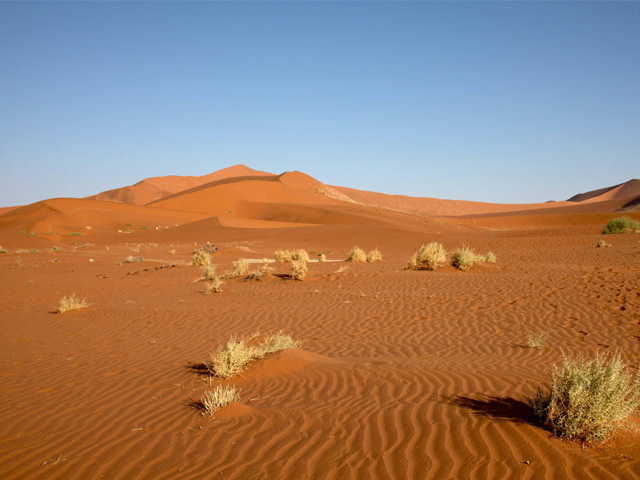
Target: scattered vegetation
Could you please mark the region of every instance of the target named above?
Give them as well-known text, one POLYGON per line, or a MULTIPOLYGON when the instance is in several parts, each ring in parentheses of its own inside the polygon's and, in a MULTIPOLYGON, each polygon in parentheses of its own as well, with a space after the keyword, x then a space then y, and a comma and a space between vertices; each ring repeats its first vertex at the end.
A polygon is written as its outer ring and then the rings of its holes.
POLYGON ((369 252, 366 257, 366 261, 370 263, 374 263, 377 262, 382 261, 382 255, 380 251, 376 248, 376 249, 369 252))
POLYGON ((422 245, 418 251, 414 253, 408 263, 408 268, 416 270, 434 270, 440 266, 440 263, 445 261, 447 252, 441 243, 436 242, 432 242, 426 245, 422 245))
POLYGON ((199 251, 194 253, 192 259, 192 265, 198 267, 202 267, 208 265, 210 265, 211 261, 211 256, 208 252, 204 251, 199 251))
POLYGON ((605 234, 620 234, 629 233, 640 232, 640 222, 634 220, 625 216, 617 217, 609 221, 605 227, 602 233, 605 234))
POLYGON ((131 263, 137 263, 141 262, 145 260, 143 256, 136 257, 130 256, 128 256, 122 263, 126 264, 131 263))
POLYGON ((36 235, 34 232, 30 232, 27 236, 30 238, 36 235))
POLYGON ((263 260, 263 265, 257 269, 249 273, 246 278, 247 281, 263 281, 267 279, 271 275, 274 273, 274 269, 269 266, 269 261, 266 257, 263 260))
POLYGON ((205 265, 201 267, 203 274, 203 276, 204 280, 209 281, 213 280, 216 275, 216 273, 217 265, 205 265))
POLYGON ((218 385, 212 391, 207 391, 201 399, 201 405, 204 413, 212 417, 216 411, 232 403, 240 401, 240 396, 235 386, 228 385, 224 386, 218 385))
POLYGON ((493 252, 489 252, 485 255, 484 262, 489 263, 494 263, 497 261, 497 257, 493 252))
POLYGON ((69 296, 65 296, 60 299, 58 309, 57 308, 58 313, 63 314, 68 311, 72 311, 81 309, 86 308, 89 306, 85 299, 80 300, 75 294, 69 296))
POLYGON ((597 246, 599 248, 610 247, 611 245, 612 244, 608 244, 604 239, 603 241, 602 239, 598 241, 597 246))
POLYGON ((204 292, 208 294, 215 293, 219 293, 222 291, 221 287, 224 283, 220 277, 216 276, 215 276, 207 283, 206 288, 206 292, 204 292))
POLYGON ((543 332, 538 335, 528 335, 528 344, 529 348, 541 350, 543 345, 544 345, 546 334, 547 333, 543 332))
POLYGON ((229 378, 234 376, 241 372, 247 364, 255 360, 263 358, 265 355, 289 348, 299 348, 302 342, 296 341, 289 335, 280 331, 273 334, 269 334, 262 336, 256 333, 247 338, 239 339, 233 337, 227 342, 225 346, 220 346, 216 351, 211 354, 210 359, 207 365, 212 375, 224 378, 229 378))
POLYGON ((52 246, 51 248, 51 252, 55 252, 63 249, 61 248, 63 247, 56 246, 52 246))
POLYGON ((354 246, 351 251, 350 251, 346 260, 346 261, 351 262, 357 263, 366 262, 367 260, 367 256, 364 250, 363 250, 356 246, 354 246))
POLYGON ((8 251, 2 247, 0 245, 0 254, 4 254, 8 253, 8 251))
POLYGON ((301 259, 302 260, 293 260, 291 263, 292 273, 292 277, 296 280, 302 281, 305 277, 308 269, 307 262, 301 259))
POLYGON ((544 393, 539 386, 536 396, 529 400, 537 419, 556 436, 592 444, 602 443, 618 428, 628 426, 628 418, 635 413, 640 405, 640 386, 637 374, 632 375, 621 357, 620 351, 612 355, 596 355, 595 359, 587 361, 582 354, 579 359, 575 360, 563 355, 563 364, 561 368, 554 366, 551 373, 551 385, 549 391, 544 393))
POLYGON ((322 263, 326 262, 326 257, 325 253, 321 253, 319 256, 319 262, 322 263))
POLYGON ((468 271, 473 264, 477 262, 484 262, 486 257, 476 254, 474 250, 464 244, 462 247, 455 250, 452 254, 451 264, 458 269, 464 271, 468 271))
POLYGON ((26 231, 25 230, 21 230, 17 232, 17 235, 22 235, 26 233, 26 231))
POLYGON ((243 259, 239 259, 238 261, 234 262, 231 268, 225 273, 224 278, 227 279, 231 279, 239 277, 247 274, 249 268, 249 264, 243 259))
POLYGON ((80 232, 70 232, 69 235, 72 236, 83 236, 84 234, 80 232))
POLYGON ((291 262, 297 260, 302 260, 305 262, 309 262, 309 256, 308 251, 301 249, 289 251, 287 250, 279 250, 274 253, 274 258, 277 263, 286 263, 291 262))

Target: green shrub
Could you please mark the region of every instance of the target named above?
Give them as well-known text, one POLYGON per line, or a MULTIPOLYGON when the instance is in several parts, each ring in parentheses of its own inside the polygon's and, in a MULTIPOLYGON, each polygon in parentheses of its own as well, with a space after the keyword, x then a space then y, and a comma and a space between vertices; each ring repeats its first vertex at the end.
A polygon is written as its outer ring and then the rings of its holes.
POLYGON ((605 234, 613 234, 632 233, 640 231, 640 222, 634 220, 628 217, 624 216, 622 217, 617 217, 609 221, 602 233, 605 234))
POLYGON ((69 235, 72 236, 83 236, 84 234, 80 232, 70 232, 69 235))
POLYGON ((432 242, 426 245, 422 245, 418 251, 414 253, 414 254, 409 261, 407 268, 417 270, 434 270, 440 266, 439 263, 446 261, 446 251, 440 243, 436 242, 432 242))
POLYGON ((622 359, 619 351, 610 356, 597 354, 594 360, 587 361, 582 354, 577 361, 564 355, 562 368, 554 366, 551 373, 551 385, 549 391, 544 393, 539 386, 536 396, 529 400, 536 418, 555 435, 559 437, 594 444, 602 443, 617 429, 628 425, 627 419, 635 413, 640 405, 640 386, 637 373, 633 376, 622 359))

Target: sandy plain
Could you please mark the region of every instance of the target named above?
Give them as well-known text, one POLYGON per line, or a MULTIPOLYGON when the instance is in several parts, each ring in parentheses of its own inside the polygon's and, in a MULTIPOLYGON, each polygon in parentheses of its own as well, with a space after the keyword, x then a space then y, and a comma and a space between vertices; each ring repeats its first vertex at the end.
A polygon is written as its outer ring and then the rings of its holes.
POLYGON ((4 333, 0 348, 0 477, 44 479, 130 478, 177 479, 409 479, 514 478, 631 479, 640 477, 640 433, 625 429, 604 446, 587 448, 555 438, 535 423, 526 400, 565 354, 620 351, 635 366, 640 362, 640 235, 609 235, 610 248, 596 248, 603 226, 640 195, 631 182, 571 201, 511 206, 392 196, 327 186, 298 171, 274 176, 238 165, 212 177, 148 182, 84 199, 54 199, 0 211, 0 244, 8 253, 0 255, 0 316, 4 333), (220 248, 212 259, 224 271, 234 260, 272 258, 275 250, 298 248, 327 253, 328 263, 311 262, 305 281, 290 280, 288 265, 274 264, 277 275, 264 282, 226 281, 222 293, 206 295, 199 269, 189 265, 193 251, 210 242, 220 248), (226 381, 208 376, 201 368, 212 350, 231 336, 283 329, 304 343, 301 349, 283 351, 251 364, 241 376, 226 381), (450 251, 466 243, 480 253, 495 252, 497 263, 475 265, 466 273, 447 266, 434 271, 406 271, 407 259, 423 244, 436 239, 450 251), (207 418, 192 403, 217 384, 233 384, 242 389, 241 401, 207 418), (382 263, 348 265, 344 260, 353 245, 382 251, 382 263), (73 293, 87 299, 89 308, 60 315, 55 312, 60 297, 73 293), (546 333, 542 350, 528 347, 528 336, 546 333), (122 263, 128 256, 144 256, 142 263, 122 263))

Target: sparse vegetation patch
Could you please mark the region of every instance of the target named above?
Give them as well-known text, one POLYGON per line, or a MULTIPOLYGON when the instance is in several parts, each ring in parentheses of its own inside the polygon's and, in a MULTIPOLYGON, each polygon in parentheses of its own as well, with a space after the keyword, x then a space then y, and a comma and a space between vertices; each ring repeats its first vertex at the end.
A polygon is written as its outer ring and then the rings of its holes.
POLYGON ((292 273, 292 277, 296 280, 302 281, 305 277, 308 269, 306 261, 302 260, 293 260, 291 263, 292 273))
POLYGON ((602 233, 605 234, 619 234, 640 232, 640 222, 637 221, 625 216, 617 217, 609 221, 605 227, 602 233))
POLYGON ((455 250, 452 255, 451 264, 458 269, 464 271, 468 271, 473 264, 477 262, 484 262, 486 257, 476 254, 474 250, 464 244, 462 247, 455 250))
POLYGON ((382 255, 380 251, 376 248, 376 249, 371 251, 367 254, 366 261, 369 263, 373 263, 377 262, 382 261, 382 255))
POLYGON ((198 267, 202 267, 208 265, 210 265, 211 261, 211 255, 207 252, 203 250, 193 253, 192 261, 192 265, 198 267))
POLYGON ((57 308, 58 313, 63 314, 66 312, 86 308, 89 306, 85 299, 80 300, 75 294, 69 296, 65 296, 60 299, 58 309, 57 308))
POLYGON ((231 268, 225 273, 224 278, 227 279, 231 279, 239 277, 247 274, 249 268, 249 264, 243 259, 239 259, 238 261, 234 262, 231 268))
POLYGON ((346 260, 349 262, 360 263, 366 262, 367 260, 367 255, 364 250, 363 250, 356 246, 355 245, 349 253, 346 260))
POLYGON ((232 385, 228 385, 224 386, 218 385, 213 390, 207 391, 201 399, 201 405, 204 413, 212 417, 216 411, 232 403, 240 401, 239 391, 236 391, 236 387, 232 385))
POLYGON ((608 244, 605 240, 599 240, 597 244, 597 247, 600 248, 610 247, 611 245, 612 244, 608 244))
POLYGON ((544 391, 539 387, 536 396, 529 400, 536 418, 557 437, 593 444, 598 444, 608 439, 615 430, 627 426, 629 417, 636 413, 640 404, 640 387, 637 374, 632 374, 622 358, 619 351, 610 356, 597 354, 593 360, 586 360, 582 354, 577 361, 564 355, 562 367, 553 366, 551 374, 551 385, 548 391, 544 391))
POLYGON ((440 263, 445 261, 447 252, 441 243, 436 242, 432 242, 421 246, 419 250, 415 252, 409 261, 407 268, 415 270, 434 270, 440 266, 440 263))

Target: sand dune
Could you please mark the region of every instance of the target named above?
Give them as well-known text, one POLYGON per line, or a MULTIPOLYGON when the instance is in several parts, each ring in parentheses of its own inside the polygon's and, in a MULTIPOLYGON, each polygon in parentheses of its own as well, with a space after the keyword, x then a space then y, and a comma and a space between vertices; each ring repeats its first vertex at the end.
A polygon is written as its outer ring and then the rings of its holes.
POLYGON ((636 179, 633 179, 621 184, 592 191, 575 195, 566 201, 573 202, 600 201, 630 197, 636 197, 640 196, 640 180, 636 179))
POLYGON ((441 479, 445 478, 634 479, 640 470, 639 432, 624 430, 602 448, 586 448, 554 437, 534 421, 527 399, 565 354, 623 351, 624 359, 636 364, 640 349, 638 277, 639 235, 609 235, 610 248, 595 248, 603 226, 627 198, 610 189, 588 199, 502 213, 489 204, 428 199, 369 197, 345 189, 357 202, 345 200, 318 181, 297 171, 278 175, 237 175, 206 182, 145 206, 88 199, 50 199, 0 214, 0 244, 9 251, 0 255, 0 317, 4 333, 0 354, 0 416, 0 478, 48 479, 203 479, 441 479), (322 251, 331 262, 311 262, 304 282, 290 279, 291 265, 271 263, 276 273, 264 282, 225 280, 221 293, 206 295, 201 270, 189 265, 193 251, 208 241, 221 248, 212 257, 221 274, 240 258, 258 261, 279 249, 306 248, 314 261, 322 251), (243 374, 228 380, 210 377, 203 366, 212 351, 231 337, 284 329, 303 342, 301 349, 285 350, 248 365, 243 374), (476 264, 466 273, 447 266, 433 272, 405 270, 407 260, 421 244, 439 240, 449 252, 463 244, 498 255, 496 264, 476 264), (241 402, 217 411, 214 418, 203 416, 196 403, 208 389, 228 383, 241 390, 241 402), (343 261, 354 245, 383 252, 383 262, 362 265, 343 261), (88 300, 90 307, 61 315, 54 313, 60 297, 73 293, 88 300), (528 334, 547 334, 542 351, 528 348, 528 334), (466 216, 427 215, 435 207, 466 216), (426 209, 421 213, 402 213, 397 206, 426 209), (128 256, 143 257, 144 262, 122 263, 128 256))

